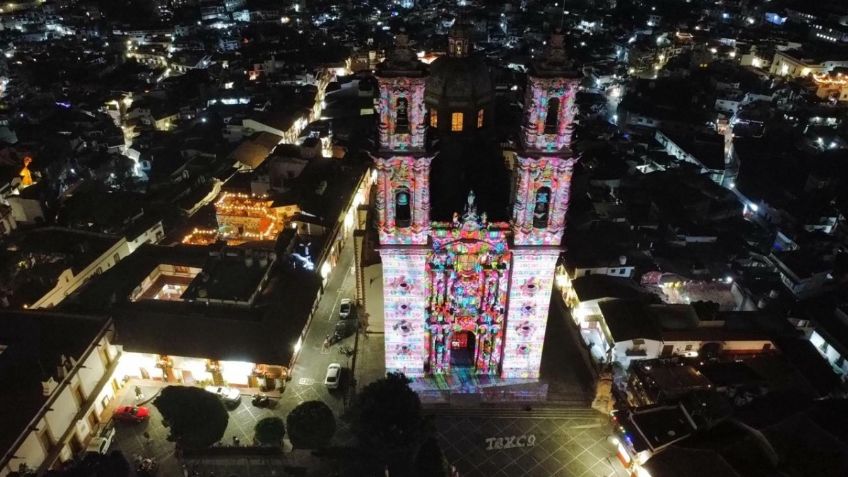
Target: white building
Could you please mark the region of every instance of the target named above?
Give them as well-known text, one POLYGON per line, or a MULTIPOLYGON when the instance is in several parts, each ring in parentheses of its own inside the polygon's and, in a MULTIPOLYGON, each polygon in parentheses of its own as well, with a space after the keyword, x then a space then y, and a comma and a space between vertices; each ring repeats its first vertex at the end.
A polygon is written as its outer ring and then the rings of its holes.
POLYGON ((110 417, 108 406, 122 384, 112 377, 120 354, 111 341, 114 332, 111 321, 98 318, 39 312, 5 312, 0 315, 0 385, 4 390, 0 399, 0 448, 4 452, 0 465, 0 477, 6 476, 22 467, 43 472, 62 462, 72 459, 110 417))

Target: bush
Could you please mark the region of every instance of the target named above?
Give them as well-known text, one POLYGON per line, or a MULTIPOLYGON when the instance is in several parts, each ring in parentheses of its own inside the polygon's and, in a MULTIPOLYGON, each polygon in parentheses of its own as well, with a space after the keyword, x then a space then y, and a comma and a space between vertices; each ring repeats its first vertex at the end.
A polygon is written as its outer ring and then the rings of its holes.
POLYGON ((285 436, 286 431, 284 423, 282 419, 278 417, 267 417, 258 421, 254 428, 256 442, 261 445, 281 445, 283 437, 285 436))
POLYGON ((292 410, 287 417, 287 425, 289 432, 289 437, 294 447, 299 448, 310 449, 326 447, 330 442, 336 430, 335 418, 331 410, 323 401, 305 401, 292 410))

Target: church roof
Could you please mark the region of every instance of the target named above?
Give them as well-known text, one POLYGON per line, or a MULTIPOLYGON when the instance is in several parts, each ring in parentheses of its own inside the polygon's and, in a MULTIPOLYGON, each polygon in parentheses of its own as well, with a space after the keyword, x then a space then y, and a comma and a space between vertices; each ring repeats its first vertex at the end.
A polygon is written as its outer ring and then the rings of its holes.
POLYGON ((481 56, 471 55, 466 57, 444 56, 437 59, 432 63, 426 86, 426 101, 430 106, 467 108, 489 103, 493 97, 493 87, 488 68, 481 56))

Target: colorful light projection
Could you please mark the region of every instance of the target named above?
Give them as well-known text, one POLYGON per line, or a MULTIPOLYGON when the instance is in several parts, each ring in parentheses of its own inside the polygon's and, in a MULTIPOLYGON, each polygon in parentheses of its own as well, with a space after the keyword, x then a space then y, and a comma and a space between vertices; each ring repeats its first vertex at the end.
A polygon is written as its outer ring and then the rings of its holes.
POLYGON ((518 156, 516 196, 513 211, 513 226, 515 235, 514 244, 519 245, 560 245, 565 226, 565 220, 570 198, 570 186, 575 159, 545 156, 538 158, 531 158, 518 156))
POLYGON ((380 94, 377 106, 377 112, 380 118, 379 131, 380 146, 382 150, 398 152, 408 152, 423 151, 424 147, 426 128, 424 99, 425 79, 413 77, 377 77, 380 94))
POLYGON ((542 78, 529 76, 525 102, 527 104, 524 131, 524 147, 528 150, 553 153, 571 145, 572 128, 575 111, 574 103, 579 79, 558 77, 554 78, 542 78), (554 111, 559 115, 555 122, 546 117, 550 111, 554 111), (549 102, 555 99, 557 104, 555 108, 550 108, 549 102))
POLYGON ((509 297, 508 319, 505 329, 505 339, 501 378, 538 379, 545 334, 555 267, 559 254, 559 250, 513 249, 512 282, 509 297))
POLYGON ((396 244, 403 245, 426 244, 430 228, 429 217, 429 174, 432 157, 395 156, 387 158, 374 157, 377 174, 377 191, 375 205, 378 216, 378 227, 381 244, 396 244))
POLYGON ((426 345, 428 358, 426 371, 430 374, 450 374, 452 343, 456 341, 469 346, 468 340, 473 340, 473 355, 471 362, 477 374, 496 375, 502 357, 504 325, 509 283, 511 255, 507 243, 508 223, 484 224, 485 219, 466 214, 464 223, 436 223, 433 227, 433 250, 427 260, 427 270, 430 283, 430 294, 427 303, 426 345))
POLYGON ((426 305, 429 292, 426 263, 429 250, 425 248, 410 250, 389 249, 380 250, 383 268, 385 355, 387 372, 402 372, 408 376, 424 376, 427 357, 425 342, 426 305))

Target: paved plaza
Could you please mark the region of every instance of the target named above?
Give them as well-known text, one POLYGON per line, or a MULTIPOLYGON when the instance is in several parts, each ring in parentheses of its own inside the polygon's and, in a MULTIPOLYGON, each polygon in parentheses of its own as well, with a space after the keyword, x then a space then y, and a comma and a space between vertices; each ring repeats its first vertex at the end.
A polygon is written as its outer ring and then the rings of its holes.
POLYGON ((435 422, 439 441, 447 459, 463 477, 483 476, 488 477, 626 477, 626 473, 615 455, 615 450, 608 440, 611 433, 607 418, 593 411, 581 409, 562 409, 534 417, 533 411, 524 416, 508 413, 512 417, 501 417, 499 413, 492 412, 487 415, 436 415, 435 422))

